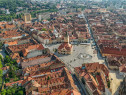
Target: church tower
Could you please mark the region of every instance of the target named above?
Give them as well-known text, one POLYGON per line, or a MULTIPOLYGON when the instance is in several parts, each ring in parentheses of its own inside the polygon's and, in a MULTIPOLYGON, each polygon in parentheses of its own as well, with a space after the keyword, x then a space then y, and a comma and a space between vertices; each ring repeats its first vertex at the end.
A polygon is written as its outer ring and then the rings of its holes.
POLYGON ((64 41, 58 48, 58 53, 61 54, 72 54, 73 48, 74 47, 70 44, 69 43, 69 36, 66 31, 66 35, 64 37, 64 41))
POLYGON ((64 38, 64 42, 69 43, 69 36, 67 32, 66 33, 66 34, 64 38))

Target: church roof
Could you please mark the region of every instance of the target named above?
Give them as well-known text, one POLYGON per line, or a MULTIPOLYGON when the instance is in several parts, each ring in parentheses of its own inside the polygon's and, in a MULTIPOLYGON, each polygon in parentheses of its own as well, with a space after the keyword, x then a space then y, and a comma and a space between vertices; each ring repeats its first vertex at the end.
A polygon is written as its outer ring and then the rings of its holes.
POLYGON ((69 51, 72 49, 72 45, 66 42, 65 42, 61 44, 58 49, 59 50, 63 49, 63 48, 69 51))

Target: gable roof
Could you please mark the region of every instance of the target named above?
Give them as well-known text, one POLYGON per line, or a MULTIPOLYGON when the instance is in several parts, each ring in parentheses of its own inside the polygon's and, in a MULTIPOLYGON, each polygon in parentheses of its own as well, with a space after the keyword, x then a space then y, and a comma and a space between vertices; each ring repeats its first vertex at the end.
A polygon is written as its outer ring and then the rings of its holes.
POLYGON ((29 51, 34 50, 43 50, 44 48, 45 47, 41 44, 36 44, 38 45, 31 45, 26 48, 22 50, 23 54, 23 56, 26 56, 27 55, 29 51))
POLYGON ((122 49, 114 48, 105 47, 102 49, 102 53, 105 54, 117 55, 122 56, 126 56, 126 49, 122 49))
POLYGON ((62 50, 64 48, 66 50, 70 51, 72 49, 72 45, 66 42, 62 43, 58 48, 58 50, 62 50))

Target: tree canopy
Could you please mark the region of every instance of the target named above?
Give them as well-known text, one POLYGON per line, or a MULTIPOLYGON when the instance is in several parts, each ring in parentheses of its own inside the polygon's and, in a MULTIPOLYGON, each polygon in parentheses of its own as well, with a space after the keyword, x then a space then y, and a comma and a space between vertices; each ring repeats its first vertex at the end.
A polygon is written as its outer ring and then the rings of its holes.
POLYGON ((18 85, 14 85, 11 87, 7 87, 9 88, 4 89, 1 91, 1 95, 24 95, 25 93, 24 88, 20 87, 16 86, 18 85))
POLYGON ((0 41, 0 49, 1 49, 3 45, 0 41))
POLYGON ((11 57, 10 59, 9 55, 6 55, 4 59, 4 62, 5 64, 11 62, 11 57))
POLYGON ((21 0, 0 0, 0 8, 3 8, 8 9, 13 12, 16 12, 16 8, 18 7, 22 7, 26 6, 25 2, 21 0))
POLYGON ((0 69, 0 77, 4 76, 3 75, 3 71, 4 70, 0 69))
POLYGON ((3 67, 1 59, 0 60, 0 68, 2 68, 3 67))
POLYGON ((40 30, 42 31, 46 31, 48 30, 44 28, 42 29, 40 30))
POLYGON ((3 58, 1 54, 0 57, 1 61, 3 58))

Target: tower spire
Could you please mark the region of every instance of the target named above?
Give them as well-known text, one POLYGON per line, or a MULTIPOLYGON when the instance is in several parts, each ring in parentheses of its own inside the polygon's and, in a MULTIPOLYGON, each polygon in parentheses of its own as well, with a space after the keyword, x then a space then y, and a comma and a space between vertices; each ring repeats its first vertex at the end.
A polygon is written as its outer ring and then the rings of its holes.
POLYGON ((70 43, 69 42, 69 38, 68 29, 68 25, 67 28, 66 34, 64 38, 64 42, 70 43))

